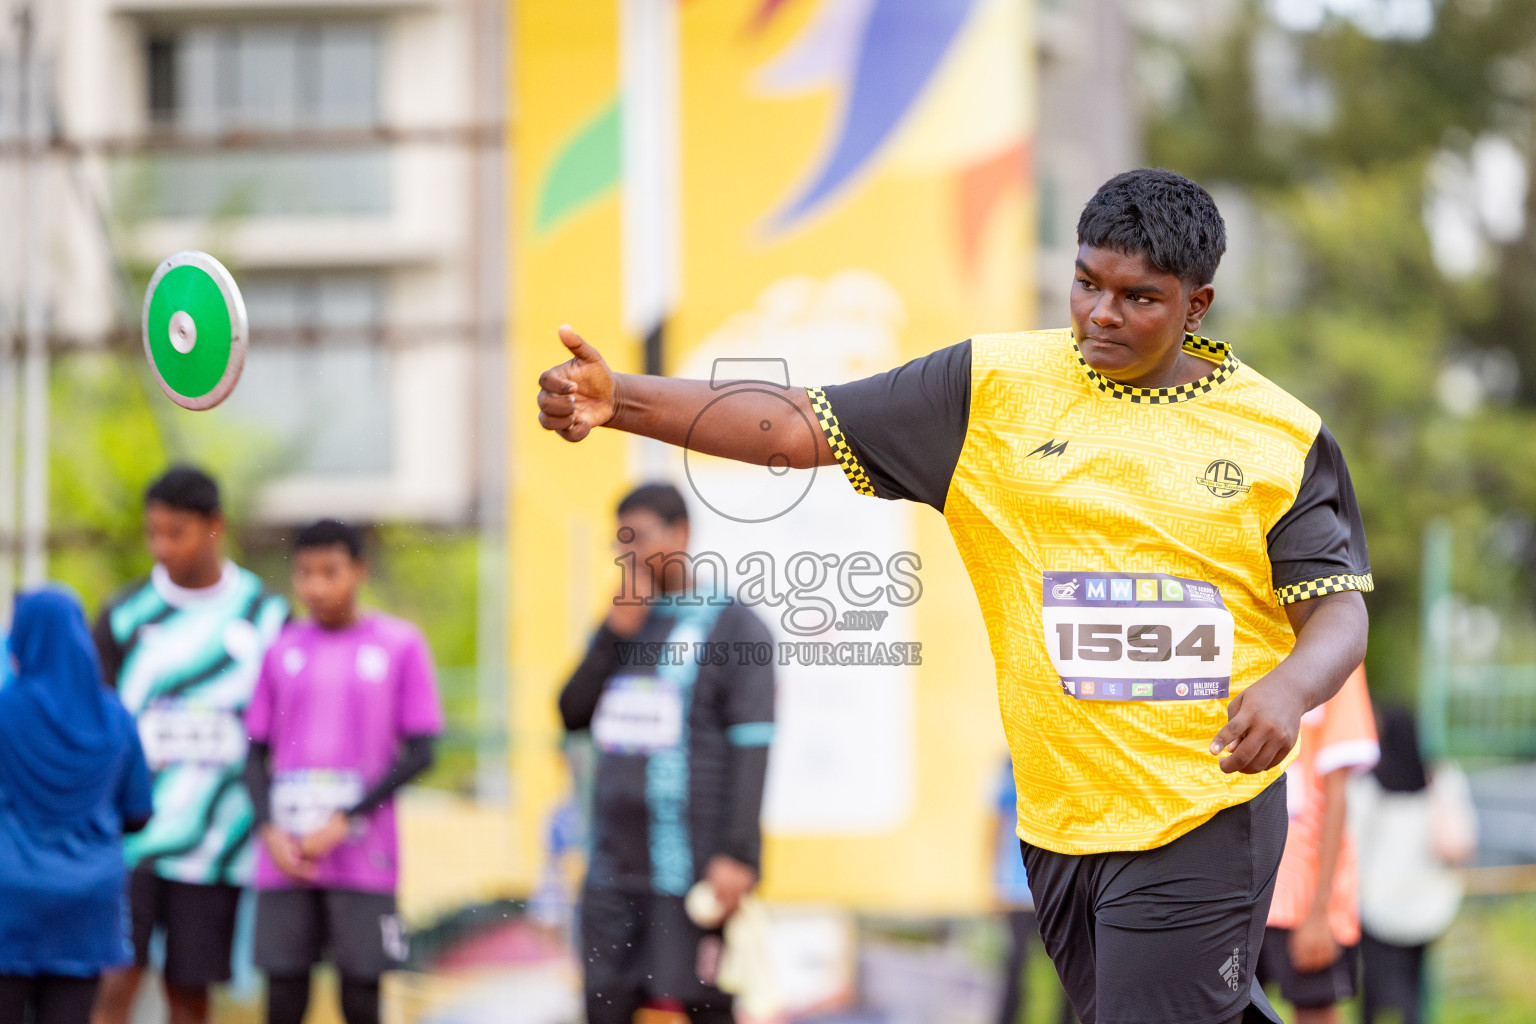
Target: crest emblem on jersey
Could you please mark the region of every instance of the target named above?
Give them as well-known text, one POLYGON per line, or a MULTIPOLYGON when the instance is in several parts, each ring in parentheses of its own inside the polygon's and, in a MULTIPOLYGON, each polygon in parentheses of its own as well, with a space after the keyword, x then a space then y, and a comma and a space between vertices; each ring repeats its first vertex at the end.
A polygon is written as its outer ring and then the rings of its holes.
POLYGON ((1203 475, 1196 478, 1197 483, 1204 486, 1213 495, 1220 498, 1228 498, 1251 490, 1251 485, 1245 484, 1243 470, 1235 463, 1226 459, 1218 459, 1208 465, 1203 475))
POLYGON ((358 648, 356 660, 356 669, 358 676, 367 681, 377 683, 383 681, 387 674, 389 666, 389 658, 387 652, 377 646, 366 644, 358 648))

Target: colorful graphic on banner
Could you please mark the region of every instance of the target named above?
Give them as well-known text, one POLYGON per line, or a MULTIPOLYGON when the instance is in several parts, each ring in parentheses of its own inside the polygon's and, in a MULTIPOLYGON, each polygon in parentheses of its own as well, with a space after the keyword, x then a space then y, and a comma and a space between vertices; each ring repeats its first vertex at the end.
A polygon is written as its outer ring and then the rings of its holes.
MULTIPOLYGON (((510 394, 523 395, 539 372, 562 357, 554 328, 569 321, 623 372, 642 368, 647 333, 669 374, 762 380, 766 389, 854 380, 981 332, 1025 324, 1026 210, 1031 101, 1025 4, 1004 0, 571 0, 515 6, 514 284, 510 394)), ((985 906, 991 823, 988 797, 1002 743, 990 655, 971 591, 940 515, 928 509, 858 497, 835 469, 783 474, 670 451, 602 430, 575 448, 537 428, 531 404, 514 404, 511 500, 513 789, 529 879, 535 875, 539 824, 565 788, 553 700, 617 587, 611 537, 613 503, 644 476, 660 473, 684 488, 694 514, 694 552, 716 552, 731 573, 758 552, 782 575, 779 601, 756 608, 773 631, 780 708, 766 805, 768 896, 890 910, 967 911, 985 906)))

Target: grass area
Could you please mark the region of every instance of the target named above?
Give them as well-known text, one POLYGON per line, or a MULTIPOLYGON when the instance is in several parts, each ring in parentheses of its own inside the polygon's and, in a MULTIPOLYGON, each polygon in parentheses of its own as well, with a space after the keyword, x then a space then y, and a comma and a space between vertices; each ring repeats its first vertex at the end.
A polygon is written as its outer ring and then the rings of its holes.
POLYGON ((1432 951, 1432 1000, 1438 1012, 1433 1016, 1437 1024, 1480 1024, 1491 1020, 1504 1024, 1536 1024, 1536 893, 1469 898, 1452 930, 1432 951))
MULTIPOLYGON (((1469 897, 1451 931, 1431 948, 1429 959, 1429 1023, 1438 1024, 1536 1024, 1536 893, 1469 897)), ((1341 1019, 1350 1024, 1360 1020, 1358 1001, 1352 1001, 1342 1010, 1341 1019)), ((1276 1002, 1284 1018, 1295 1019, 1290 1005, 1276 1002)), ((1385 1017, 1376 1024, 1400 1024, 1397 1020, 1385 1017)), ((1031 1019, 1027 1024, 1047 1024, 1031 1019)))

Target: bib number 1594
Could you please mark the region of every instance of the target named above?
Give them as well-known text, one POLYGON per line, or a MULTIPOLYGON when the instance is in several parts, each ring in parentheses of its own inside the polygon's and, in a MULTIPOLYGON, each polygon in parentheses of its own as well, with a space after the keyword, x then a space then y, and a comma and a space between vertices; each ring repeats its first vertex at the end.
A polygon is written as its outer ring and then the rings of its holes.
POLYGON ((1065 691, 1075 698, 1093 700, 1201 700, 1227 697, 1229 691, 1235 623, 1216 586, 1202 581, 1149 573, 1049 573, 1045 574, 1042 613, 1045 646, 1065 691))
POLYGON ((1058 660, 1066 662, 1076 659, 1092 662, 1116 662, 1123 659, 1133 662, 1167 662, 1176 655, 1181 658, 1196 658, 1203 662, 1215 662, 1223 652, 1218 642, 1215 624, 1208 623, 1196 624, 1175 643, 1173 627, 1163 624, 1134 624, 1057 622, 1058 660))

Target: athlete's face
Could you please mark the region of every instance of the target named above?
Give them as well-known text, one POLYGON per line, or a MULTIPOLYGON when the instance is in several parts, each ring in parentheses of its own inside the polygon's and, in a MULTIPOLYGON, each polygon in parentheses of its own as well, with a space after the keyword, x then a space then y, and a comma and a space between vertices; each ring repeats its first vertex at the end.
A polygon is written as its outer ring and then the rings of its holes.
POLYGON ((1185 334, 1196 332, 1215 295, 1211 284, 1191 288, 1174 275, 1157 269, 1142 255, 1084 246, 1079 249, 1070 303, 1073 330, 1087 365, 1110 379, 1133 386, 1160 387, 1183 382, 1177 370, 1185 334))
POLYGON ((339 628, 351 624, 356 615, 358 593, 367 577, 366 563, 353 557, 343 544, 301 549, 294 554, 292 580, 295 595, 316 623, 327 628, 339 628))
POLYGON ((668 525, 658 514, 646 509, 636 509, 618 517, 617 555, 626 561, 624 571, 629 572, 628 556, 633 555, 633 564, 637 577, 650 582, 650 570, 660 564, 667 579, 656 579, 651 593, 678 589, 683 581, 679 578, 685 564, 676 559, 666 562, 669 556, 686 554, 689 543, 689 528, 685 519, 668 525))
POLYGON ((166 569, 172 581, 181 587, 203 587, 217 583, 222 570, 222 538, 225 524, 221 514, 207 515, 157 502, 149 502, 145 509, 147 543, 154 560, 166 569))

